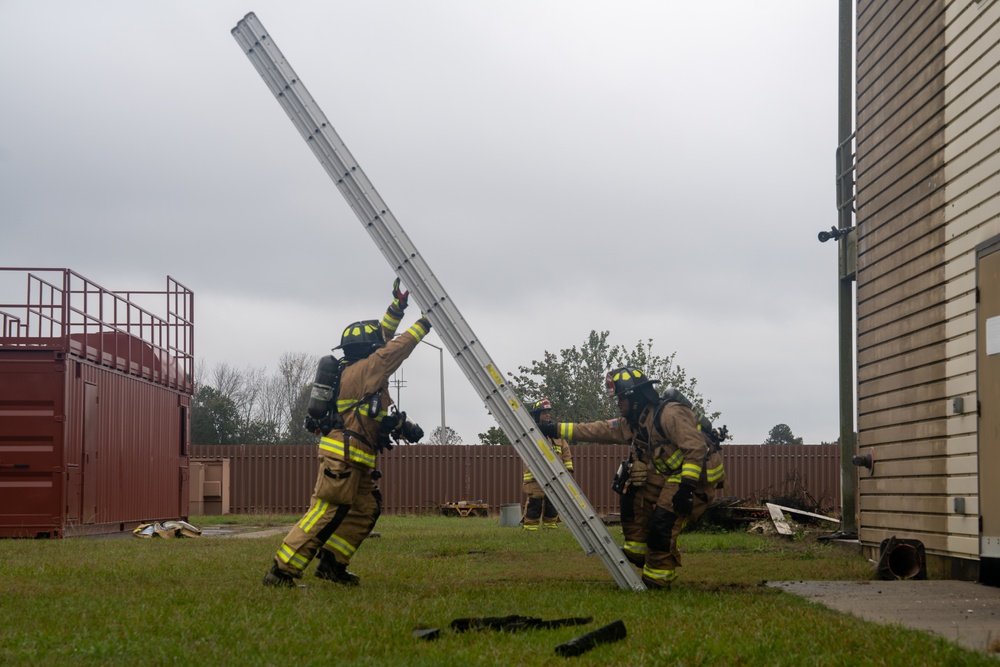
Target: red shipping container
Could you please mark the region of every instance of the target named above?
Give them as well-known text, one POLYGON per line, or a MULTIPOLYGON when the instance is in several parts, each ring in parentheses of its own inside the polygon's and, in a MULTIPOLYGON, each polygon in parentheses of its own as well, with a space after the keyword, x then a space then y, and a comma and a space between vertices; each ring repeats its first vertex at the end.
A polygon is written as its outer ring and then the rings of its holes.
POLYGON ((168 277, 166 292, 115 292, 103 288, 67 269, 0 268, 0 279, 27 278, 27 295, 15 298, 0 290, 0 537, 57 537, 130 531, 142 522, 188 518, 189 413, 193 388, 193 293, 168 277), (166 319, 149 312, 137 301, 166 295, 166 319))

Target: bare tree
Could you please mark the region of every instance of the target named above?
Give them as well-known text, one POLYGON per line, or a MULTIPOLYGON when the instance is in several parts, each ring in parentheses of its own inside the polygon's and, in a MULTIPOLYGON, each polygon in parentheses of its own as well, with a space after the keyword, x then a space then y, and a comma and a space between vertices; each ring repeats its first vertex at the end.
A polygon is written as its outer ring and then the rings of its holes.
POLYGON ((240 394, 244 382, 242 372, 227 363, 223 362, 215 365, 212 371, 210 385, 221 395, 237 403, 241 397, 240 394))
POLYGON ((316 355, 310 355, 303 353, 284 353, 280 358, 276 377, 278 390, 282 399, 283 411, 281 423, 286 423, 294 410, 304 387, 310 384, 313 380, 318 362, 316 355))
POLYGON ((287 422, 285 401, 281 389, 281 380, 279 375, 273 375, 265 380, 257 411, 257 418, 262 421, 277 425, 279 438, 284 436, 284 426, 287 422))
POLYGON ((280 442, 308 442, 311 437, 308 433, 297 433, 303 424, 308 392, 319 358, 303 353, 284 353, 281 357, 276 372, 269 376, 264 367, 251 367, 237 368, 225 362, 217 364, 209 372, 204 361, 198 361, 197 374, 201 379, 200 385, 212 387, 216 393, 234 406, 238 422, 239 438, 246 444, 262 444, 280 442))
POLYGON ((436 444, 459 445, 464 443, 460 435, 450 427, 446 426, 445 427, 437 426, 431 433, 428 439, 428 444, 436 444))

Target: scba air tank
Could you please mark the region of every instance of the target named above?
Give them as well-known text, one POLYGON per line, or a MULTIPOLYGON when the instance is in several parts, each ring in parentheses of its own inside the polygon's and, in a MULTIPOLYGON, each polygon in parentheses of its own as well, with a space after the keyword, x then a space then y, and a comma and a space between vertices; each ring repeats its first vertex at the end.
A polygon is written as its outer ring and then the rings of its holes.
POLYGON ((315 378, 311 391, 307 410, 310 417, 319 420, 331 412, 336 414, 335 402, 338 394, 341 368, 341 361, 330 355, 320 358, 315 378))

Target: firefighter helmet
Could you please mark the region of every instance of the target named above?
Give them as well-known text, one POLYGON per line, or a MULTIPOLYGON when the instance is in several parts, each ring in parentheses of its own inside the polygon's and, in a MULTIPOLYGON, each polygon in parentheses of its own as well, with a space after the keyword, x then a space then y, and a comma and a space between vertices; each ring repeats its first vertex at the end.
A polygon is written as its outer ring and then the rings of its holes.
POLYGON ((529 411, 532 417, 535 421, 537 423, 542 412, 548 410, 552 410, 552 405, 548 398, 542 398, 532 404, 529 411))
POLYGON ((635 367, 627 366, 609 371, 604 379, 608 397, 617 398, 630 396, 640 389, 648 386, 652 389, 651 385, 660 381, 646 377, 644 372, 635 367))
POLYGON ((344 350, 345 356, 349 359, 356 360, 365 358, 384 344, 384 340, 380 324, 376 319, 351 323, 343 332, 340 348, 344 350))

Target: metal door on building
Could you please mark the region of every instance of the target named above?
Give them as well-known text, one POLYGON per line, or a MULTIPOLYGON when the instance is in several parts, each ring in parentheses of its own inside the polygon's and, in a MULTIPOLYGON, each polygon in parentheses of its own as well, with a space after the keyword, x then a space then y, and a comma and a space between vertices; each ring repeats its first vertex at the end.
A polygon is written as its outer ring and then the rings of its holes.
POLYGON ((1000 237, 983 244, 977 248, 977 280, 978 294, 977 317, 977 395, 979 403, 978 452, 980 531, 980 582, 1000 587, 1000 237))
POLYGON ((83 435, 82 444, 82 476, 83 486, 81 520, 81 524, 94 524, 97 514, 97 484, 98 468, 97 464, 99 433, 99 390, 97 385, 92 383, 85 383, 84 388, 83 435))

